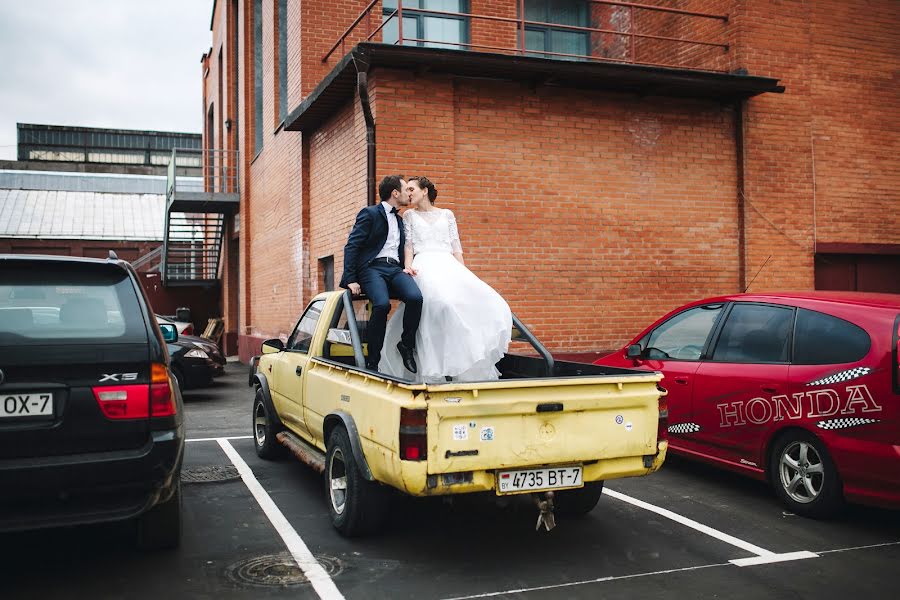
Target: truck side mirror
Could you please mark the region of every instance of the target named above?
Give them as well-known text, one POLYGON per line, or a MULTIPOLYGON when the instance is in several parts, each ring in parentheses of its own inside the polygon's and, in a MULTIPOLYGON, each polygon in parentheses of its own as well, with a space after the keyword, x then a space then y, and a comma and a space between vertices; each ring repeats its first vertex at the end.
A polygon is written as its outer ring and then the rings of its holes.
POLYGON ((262 345, 262 354, 276 353, 284 350, 284 344, 279 338, 274 338, 264 341, 262 345))
POLYGON ((629 345, 626 351, 626 357, 630 359, 636 359, 641 357, 642 353, 642 347, 638 344, 629 345))

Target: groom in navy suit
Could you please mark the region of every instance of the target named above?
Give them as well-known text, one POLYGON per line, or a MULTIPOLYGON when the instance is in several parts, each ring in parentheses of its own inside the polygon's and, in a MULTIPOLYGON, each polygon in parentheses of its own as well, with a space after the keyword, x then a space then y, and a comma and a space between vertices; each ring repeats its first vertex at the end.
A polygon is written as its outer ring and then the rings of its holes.
POLYGON ((400 174, 384 177, 379 186, 380 204, 365 207, 358 214, 344 251, 344 269, 340 284, 356 296, 363 290, 374 306, 368 325, 368 354, 365 367, 377 371, 385 336, 387 317, 390 310, 390 298, 396 298, 405 303, 401 340, 397 346, 406 369, 413 373, 417 371, 414 355, 415 341, 422 308, 422 295, 414 280, 403 268, 403 255, 405 244, 405 230, 397 208, 407 206, 410 199, 403 193, 404 181, 400 174))

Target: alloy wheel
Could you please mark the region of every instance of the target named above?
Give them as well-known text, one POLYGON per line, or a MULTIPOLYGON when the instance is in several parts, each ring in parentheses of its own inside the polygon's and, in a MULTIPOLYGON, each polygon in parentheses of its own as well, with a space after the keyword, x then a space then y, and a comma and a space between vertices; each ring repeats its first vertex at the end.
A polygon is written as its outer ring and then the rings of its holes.
POLYGON ((336 514, 343 514, 346 505, 347 489, 347 480, 346 467, 342 451, 339 447, 336 447, 331 455, 328 467, 329 485, 329 494, 332 506, 336 514))
POLYGON ((266 411, 262 402, 258 402, 256 408, 254 416, 254 430, 255 440, 258 447, 262 447, 265 445, 268 427, 266 411))
POLYGON ((814 501, 821 494, 825 480, 824 465, 821 457, 813 445, 805 441, 794 441, 785 447, 779 460, 779 471, 781 483, 788 496, 797 503, 806 504, 814 501))

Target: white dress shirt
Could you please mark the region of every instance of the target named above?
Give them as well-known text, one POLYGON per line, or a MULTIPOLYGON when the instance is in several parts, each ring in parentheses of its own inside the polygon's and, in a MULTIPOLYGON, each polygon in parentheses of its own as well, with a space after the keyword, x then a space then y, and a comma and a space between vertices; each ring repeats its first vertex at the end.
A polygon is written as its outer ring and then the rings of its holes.
POLYGON ((397 219, 397 215, 392 214, 393 207, 387 202, 382 202, 380 206, 383 206, 387 216, 388 232, 386 240, 384 245, 375 258, 388 257, 399 261, 399 254, 400 234, 397 219))

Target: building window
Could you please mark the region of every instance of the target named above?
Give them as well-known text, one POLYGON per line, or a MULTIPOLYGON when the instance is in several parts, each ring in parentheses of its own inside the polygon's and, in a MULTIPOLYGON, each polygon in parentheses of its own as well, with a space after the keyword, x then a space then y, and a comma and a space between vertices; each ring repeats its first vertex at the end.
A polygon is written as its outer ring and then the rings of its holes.
POLYGON ((262 45, 263 41, 262 30, 262 0, 254 0, 253 13, 253 50, 254 54, 253 61, 254 89, 254 155, 258 154, 263 148, 263 67, 262 45))
POLYGON ((553 25, 563 25, 581 27, 590 27, 588 2, 584 0, 525 0, 525 20, 542 24, 526 24, 525 29, 525 49, 535 51, 526 53, 531 56, 569 60, 584 60, 590 55, 589 44, 589 33, 565 28, 555 27, 553 25))
POLYGON ((424 10, 463 13, 468 13, 468 0, 383 0, 383 21, 388 21, 383 28, 383 43, 395 44, 399 38, 398 16, 390 17, 398 6, 398 2, 402 1, 403 17, 403 45, 438 48, 465 49, 469 41, 469 17, 427 14, 419 11, 424 10))
POLYGON ((288 110, 287 93, 287 80, 288 76, 287 61, 287 0, 276 0, 275 12, 277 67, 277 87, 276 94, 278 99, 277 114, 277 124, 283 123, 286 118, 288 110))
POLYGON ((330 255, 319 259, 320 272, 322 275, 322 282, 323 286, 322 291, 334 291, 334 255, 330 255))

